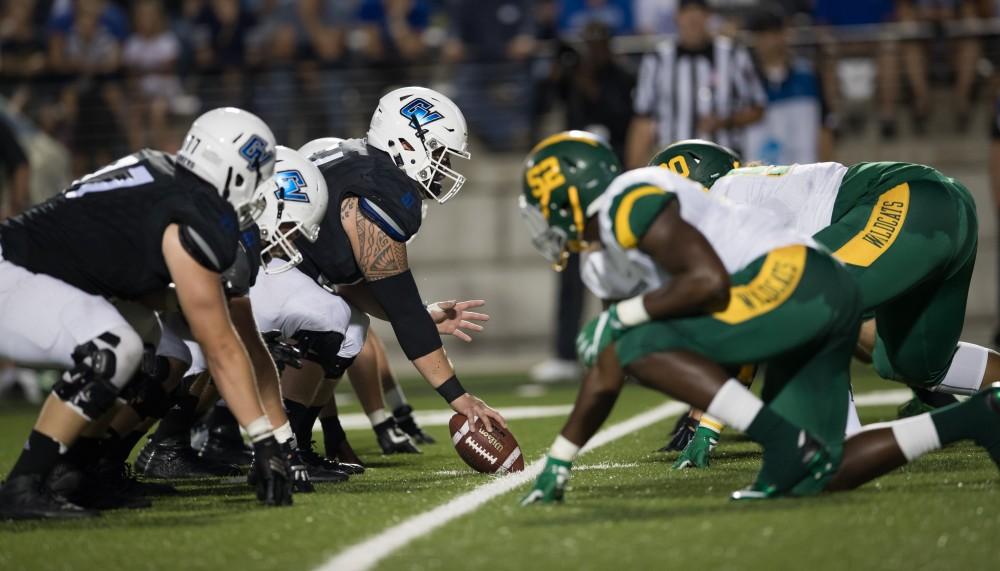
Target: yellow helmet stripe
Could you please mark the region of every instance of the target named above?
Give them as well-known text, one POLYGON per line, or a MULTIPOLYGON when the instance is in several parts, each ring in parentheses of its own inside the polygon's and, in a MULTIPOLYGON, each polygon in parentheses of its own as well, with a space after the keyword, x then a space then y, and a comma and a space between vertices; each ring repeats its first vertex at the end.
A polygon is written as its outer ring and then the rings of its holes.
POLYGON ((579 196, 579 192, 576 186, 570 186, 568 190, 569 200, 572 208, 574 223, 577 229, 578 238, 582 240, 585 223, 584 215, 579 196))
POLYGON ((615 216, 615 236, 621 246, 626 249, 636 247, 638 243, 638 239, 633 232, 629 224, 630 215, 636 201, 643 197, 658 194, 666 194, 665 190, 655 186, 649 185, 634 189, 624 195, 615 216))
POLYGON ((595 147, 599 146, 599 141, 596 136, 585 131, 566 131, 549 136, 541 141, 531 150, 530 154, 536 153, 547 147, 563 141, 575 141, 589 144, 595 147))

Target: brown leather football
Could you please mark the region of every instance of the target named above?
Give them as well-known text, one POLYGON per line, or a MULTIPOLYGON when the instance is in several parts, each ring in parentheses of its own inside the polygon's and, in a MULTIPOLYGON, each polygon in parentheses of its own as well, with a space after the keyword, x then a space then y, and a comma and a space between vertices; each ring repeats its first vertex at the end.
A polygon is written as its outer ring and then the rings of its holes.
POLYGON ((481 421, 477 421, 475 430, 472 430, 466 416, 456 413, 450 418, 449 425, 453 443, 460 457, 477 472, 501 474, 522 471, 524 467, 524 460, 518 443, 509 430, 504 430, 494 423, 494 429, 491 433, 486 430, 481 421))

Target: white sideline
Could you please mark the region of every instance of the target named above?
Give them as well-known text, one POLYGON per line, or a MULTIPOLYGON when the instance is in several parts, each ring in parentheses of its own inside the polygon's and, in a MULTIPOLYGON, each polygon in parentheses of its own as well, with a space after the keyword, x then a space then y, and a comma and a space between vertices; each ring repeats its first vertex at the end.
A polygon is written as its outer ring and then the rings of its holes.
MULTIPOLYGON (((410 518, 344 550, 320 566, 316 571, 360 571, 369 569, 401 547, 455 519, 471 512, 492 499, 534 479, 544 466, 544 459, 538 459, 521 472, 499 477, 457 497, 431 510, 410 518)), ((596 434, 581 451, 585 453, 667 418, 688 410, 688 405, 677 402, 668 402, 612 426, 596 434)))

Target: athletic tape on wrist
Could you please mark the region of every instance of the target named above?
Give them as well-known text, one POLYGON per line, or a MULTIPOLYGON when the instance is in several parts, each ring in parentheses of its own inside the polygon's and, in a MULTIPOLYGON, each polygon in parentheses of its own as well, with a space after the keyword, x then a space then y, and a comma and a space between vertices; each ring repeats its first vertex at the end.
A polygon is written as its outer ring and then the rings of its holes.
POLYGON ((466 393, 466 391, 462 386, 457 377, 454 375, 435 389, 449 404, 466 393))
POLYGON ((273 435, 273 428, 266 414, 248 424, 245 429, 252 442, 257 442, 273 435))
POLYGON ((565 462, 573 462, 578 454, 581 447, 573 443, 561 435, 558 435, 550 449, 548 456, 557 460, 565 462))
POLYGON ((623 325, 631 327, 644 323, 650 320, 650 316, 644 306, 643 295, 640 295, 621 302, 617 304, 617 314, 620 321, 623 325))

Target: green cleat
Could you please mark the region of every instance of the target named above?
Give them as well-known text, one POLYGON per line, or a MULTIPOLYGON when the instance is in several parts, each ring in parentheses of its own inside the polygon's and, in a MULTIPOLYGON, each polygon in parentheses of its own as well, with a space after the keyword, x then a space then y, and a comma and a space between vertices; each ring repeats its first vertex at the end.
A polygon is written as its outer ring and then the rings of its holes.
POLYGON ((769 499, 788 496, 802 496, 815 495, 824 489, 829 479, 838 468, 839 462, 835 460, 830 450, 821 442, 813 437, 803 430, 800 434, 800 440, 798 447, 800 454, 800 465, 803 476, 795 483, 789 487, 782 487, 765 477, 763 468, 754 482, 748 488, 732 492, 730 498, 734 501, 756 500, 769 499))
POLYGON ((696 430, 693 437, 676 460, 672 467, 676 470, 690 468, 707 468, 710 463, 710 456, 719 441, 719 433, 707 427, 699 426, 696 430))
POLYGON ((983 422, 969 423, 969 427, 975 427, 974 442, 988 452, 996 466, 1000 469, 1000 383, 992 383, 989 388, 973 395, 968 400, 957 406, 969 409, 969 418, 983 418, 983 422))
POLYGON ((520 503, 523 506, 538 503, 546 504, 563 501, 566 486, 570 477, 571 463, 547 457, 546 464, 536 480, 531 491, 523 497, 520 503))

